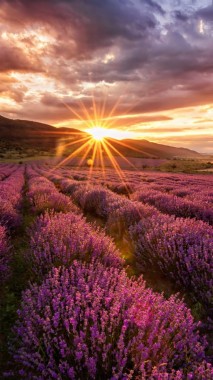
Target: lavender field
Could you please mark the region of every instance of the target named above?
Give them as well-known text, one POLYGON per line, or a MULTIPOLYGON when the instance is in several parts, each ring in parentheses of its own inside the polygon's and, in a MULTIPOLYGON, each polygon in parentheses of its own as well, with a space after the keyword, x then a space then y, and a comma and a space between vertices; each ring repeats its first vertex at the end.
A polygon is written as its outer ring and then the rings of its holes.
POLYGON ((68 166, 58 167, 40 163, 18 164, 0 164, 0 255, 1 311, 0 316, 1 370, 2 378, 9 379, 47 380, 51 379, 146 380, 209 380, 213 379, 213 216, 213 176, 131 171, 122 171, 122 179, 110 168, 104 174, 98 169, 83 168, 79 169, 68 166))

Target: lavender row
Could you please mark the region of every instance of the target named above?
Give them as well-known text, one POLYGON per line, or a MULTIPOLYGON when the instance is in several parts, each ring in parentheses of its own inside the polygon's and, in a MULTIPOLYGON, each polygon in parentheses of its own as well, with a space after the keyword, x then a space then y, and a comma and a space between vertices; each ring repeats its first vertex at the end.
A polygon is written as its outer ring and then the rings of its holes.
POLYGON ((4 225, 8 228, 15 227, 19 225, 21 221, 19 211, 21 205, 22 193, 22 189, 24 185, 24 176, 23 169, 18 169, 11 175, 6 179, 0 183, 0 224, 4 225))
POLYGON ((65 195, 60 193, 55 187, 53 183, 46 178, 42 176, 37 174, 35 171, 28 167, 27 171, 28 181, 28 185, 29 189, 27 195, 33 212, 38 213, 44 212, 45 210, 49 210, 53 209, 57 212, 67 212, 71 211, 78 212, 77 207, 71 202, 70 198, 65 195))
POLYGON ((110 231, 114 231, 122 233, 128 230, 129 226, 137 222, 141 219, 141 216, 147 216, 160 213, 155 208, 147 205, 144 205, 139 202, 133 202, 125 197, 117 195, 101 186, 93 186, 85 182, 80 182, 57 176, 50 176, 49 178, 60 185, 62 191, 71 196, 75 203, 76 203, 86 212, 93 213, 102 218, 106 221, 106 226, 110 231))
POLYGON ((41 172, 49 177, 48 178, 56 184, 59 185, 63 192, 70 195, 75 203, 85 212, 93 213, 94 214, 105 220, 107 229, 110 233, 122 236, 123 234, 128 232, 128 228, 132 225, 139 222, 142 217, 148 217, 154 215, 159 215, 160 213, 157 209, 151 206, 143 204, 139 202, 134 202, 125 197, 116 194, 102 186, 94 186, 85 181, 81 182, 64 178, 57 173, 48 176, 48 172, 41 172))
MULTIPOLYGON (((87 262, 96 259, 103 261, 105 265, 120 266, 124 264, 123 260, 111 239, 104 234, 100 229, 87 223, 85 218, 79 215, 80 210, 75 208, 72 203, 75 212, 70 212, 68 206, 65 213, 56 213, 58 210, 54 207, 44 214, 39 217, 29 231, 31 249, 27 259, 31 262, 33 269, 37 276, 43 276, 50 269, 54 266, 64 265, 69 266, 73 260, 77 258, 87 262)), ((43 177, 43 182, 49 185, 51 190, 62 196, 70 203, 70 197, 61 194, 50 181, 43 177)), ((33 177, 36 181, 36 187, 38 190, 38 177, 33 177)))
POLYGON ((85 218, 72 212, 64 214, 50 212, 38 217, 29 232, 30 242, 30 250, 25 257, 37 278, 41 279, 52 267, 56 267, 62 265, 69 266, 76 259, 88 262, 95 260, 101 261, 107 266, 116 266, 121 267, 123 264, 120 253, 116 248, 112 240, 99 230, 95 230, 91 225, 86 222, 85 218))
POLYGON ((11 250, 10 248, 8 235, 7 231, 5 227, 0 225, 0 285, 4 284, 8 279, 10 275, 10 268, 11 254, 11 250))
MULTIPOLYGON (((149 172, 144 173, 137 170, 136 172, 132 171, 123 171, 123 175, 125 179, 125 183, 130 183, 138 188, 138 187, 146 185, 156 190, 159 190, 163 192, 170 192, 178 190, 178 188, 183 189, 188 193, 186 194, 192 194, 198 191, 201 193, 208 193, 212 194, 213 188, 213 177, 210 175, 198 175, 163 173, 156 172, 148 173, 149 172)), ((103 171, 95 169, 92 174, 92 181, 96 181, 110 183, 114 186, 118 186, 122 183, 116 172, 107 168, 106 168, 105 172, 105 176, 103 176, 103 171)), ((61 168, 54 171, 62 176, 68 175, 71 173, 73 179, 80 180, 86 180, 89 174, 88 170, 78 170, 61 168)))
MULTIPOLYGON (((210 380, 213 375, 212 366, 205 361, 205 341, 199 337, 197 324, 194 323, 190 312, 182 302, 173 297, 168 300, 146 288, 142 278, 137 281, 128 279, 121 267, 123 263, 110 239, 99 232, 95 232, 80 216, 70 212, 66 214, 49 212, 38 217, 30 232, 30 251, 26 257, 41 280, 53 266, 64 266, 57 268, 53 268, 44 281, 38 285, 33 285, 24 293, 14 330, 15 338, 11 347, 11 353, 15 367, 15 373, 8 373, 8 377, 44 380, 49 379, 70 379, 83 378, 88 379, 107 378, 112 380, 119 379, 167 379, 174 380, 187 379, 210 380)), ((44 202, 38 202, 38 209, 34 202, 37 185, 40 193, 47 191, 61 195, 54 186, 48 190, 48 180, 41 181, 32 170, 28 172, 32 192, 31 205, 37 213, 54 207, 47 196, 44 202)), ((113 200, 114 194, 107 190, 105 207, 109 207, 115 215, 117 209, 121 214, 123 209, 132 203, 137 210, 137 203, 118 196, 113 200), (110 207, 107 202, 115 202, 110 207)), ((94 207, 93 197, 97 195, 86 185, 86 195, 94 207)), ((154 208, 141 205, 149 216, 160 214, 154 208)), ((75 182, 76 200, 80 190, 75 182)), ((104 217, 108 222, 111 215, 107 212, 104 217)), ((68 212, 66 204, 61 211, 68 212)), ((126 217, 126 225, 131 224, 126 217)), ((103 191, 100 187, 94 191, 103 191)))
MULTIPOLYGON (((207 207, 213 203, 213 177, 211 176, 177 174, 153 173, 148 173, 124 171, 125 182, 124 180, 123 184, 113 170, 107 169, 105 173, 105 178, 103 178, 103 173, 99 170, 96 169, 92 175, 92 184, 100 184, 106 186, 111 190, 119 194, 130 194, 140 188, 150 190, 150 188, 164 193, 169 193, 177 196, 197 203, 201 206, 205 206, 207 207)), ((73 171, 63 168, 61 168, 53 171, 60 175, 58 176, 69 177, 79 181, 86 180, 88 176, 88 171, 84 170, 73 171)))
MULTIPOLYGON (((129 195, 139 189, 143 192, 149 194, 150 191, 157 191, 160 199, 160 192, 163 193, 162 197, 165 198, 166 203, 168 198, 170 205, 169 213, 172 212, 178 216, 184 217, 188 215, 191 217, 196 217, 199 219, 206 221, 210 218, 208 214, 208 209, 210 208, 212 213, 213 197, 213 181, 208 176, 207 181, 205 181, 196 176, 193 177, 184 175, 166 178, 165 174, 162 178, 158 176, 150 183, 148 178, 134 178, 134 175, 128 175, 127 179, 124 182, 112 180, 111 176, 107 181, 99 180, 99 182, 114 192, 120 194, 129 195), (184 198, 184 201, 177 198, 176 197, 184 198)), ((94 175, 93 182, 97 184, 98 180, 97 175, 94 175)), ((79 174, 79 178, 81 178, 81 171, 79 174)), ((78 179, 74 174, 73 178, 78 179)), ((156 200, 155 207, 158 201, 158 200, 156 200)))
POLYGON ((130 234, 138 260, 145 266, 152 265, 160 270, 165 275, 172 279, 175 283, 191 292, 195 300, 203 304, 210 315, 213 310, 213 279, 212 275, 213 271, 213 228, 200 221, 179 218, 175 219, 174 217, 165 215, 154 216, 147 219, 143 218, 137 225, 130 227, 130 234))
POLYGON ((22 219, 20 213, 20 209, 22 197, 22 190, 24 183, 24 175, 22 169, 18 169, 10 176, 0 183, 0 283, 6 282, 10 274, 10 270, 11 252, 9 241, 9 233, 11 229, 18 227, 21 223, 22 219))
POLYGON ((197 203, 189 200, 183 199, 175 195, 163 193, 158 191, 152 190, 148 188, 139 190, 132 195, 132 199, 143 202, 143 203, 147 203, 159 209, 163 213, 171 215, 175 215, 177 217, 191 218, 195 218, 199 220, 203 220, 213 226, 213 209, 210 205, 206 205, 202 203, 197 203))
POLYGON ((98 187, 97 188, 66 179, 60 181, 61 186, 66 192, 71 194, 73 199, 87 212, 93 212, 106 220, 106 225, 109 231, 121 234, 130 227, 130 235, 138 260, 144 264, 151 264, 158 267, 165 275, 170 277, 173 281, 192 293, 195 300, 200 302, 207 308, 212 308, 213 286, 213 281, 212 277, 213 269, 213 228, 204 222, 185 218, 175 218, 174 216, 164 215, 159 212, 153 207, 135 202, 123 197, 114 194, 108 190, 98 187))
POLYGON ((182 198, 186 201, 192 201, 201 205, 201 204, 205 207, 211 206, 213 203, 213 186, 209 186, 209 184, 202 185, 187 183, 184 185, 182 185, 177 182, 172 184, 163 182, 148 183, 144 182, 138 184, 130 181, 122 183, 108 181, 106 184, 107 187, 113 191, 119 194, 124 194, 129 195, 134 192, 139 190, 138 188, 143 191, 151 191, 155 190, 164 194, 168 194, 176 196, 182 198))
POLYGON ((197 330, 198 326, 193 320, 190 312, 182 302, 173 296, 169 300, 165 300, 162 295, 153 293, 150 289, 146 289, 142 278, 137 280, 129 279, 124 271, 114 267, 108 268, 99 263, 84 264, 75 260, 69 268, 62 267, 53 269, 41 285, 31 285, 29 289, 24 292, 20 309, 18 313, 18 319, 14 328, 15 338, 10 348, 16 371, 8 373, 8 377, 39 380, 58 379, 94 379, 129 380, 133 379, 210 380, 213 374, 211 365, 205 362, 205 340, 200 338, 197 330))
POLYGON ((135 252, 140 262, 151 264, 158 267, 161 271, 175 281, 178 281, 180 286, 190 290, 196 299, 208 307, 212 307, 212 297, 213 281, 212 277, 213 267, 213 261, 212 257, 213 247, 213 231, 211 227, 200 221, 194 221, 189 219, 177 218, 163 215, 154 208, 136 202, 132 202, 124 197, 120 197, 107 190, 100 187, 95 188, 86 184, 57 177, 57 181, 61 184, 63 190, 71 194, 74 200, 87 212, 93 212, 107 221, 107 226, 110 231, 122 232, 127 228, 139 222, 139 225, 130 229, 132 240, 135 247, 135 252))
POLYGON ((16 169, 15 165, 11 165, 5 164, 7 165, 0 164, 0 181, 4 180, 5 179, 11 175, 16 169))
POLYGON ((114 191, 121 194, 129 194, 135 191, 139 188, 150 190, 150 189, 159 191, 163 193, 167 193, 172 194, 185 199, 195 202, 199 204, 207 207, 212 205, 213 201, 213 177, 211 176, 190 175, 182 174, 177 175, 167 174, 163 174, 155 173, 154 175, 149 173, 145 174, 139 173, 135 174, 131 172, 129 173, 125 173, 126 178, 125 183, 121 184, 119 180, 111 179, 114 178, 110 175, 106 183, 109 188, 114 191))

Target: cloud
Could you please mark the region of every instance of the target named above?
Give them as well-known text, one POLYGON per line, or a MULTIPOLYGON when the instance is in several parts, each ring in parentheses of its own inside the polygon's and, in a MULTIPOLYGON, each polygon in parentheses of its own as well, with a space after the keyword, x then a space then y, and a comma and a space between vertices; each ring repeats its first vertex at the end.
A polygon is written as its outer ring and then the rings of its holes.
POLYGON ((1 39, 0 40, 0 72, 19 71, 24 71, 24 72, 28 71, 35 72, 40 71, 38 63, 38 60, 34 57, 35 58, 31 61, 29 57, 26 56, 22 50, 14 46, 11 46, 1 39))
POLYGON ((125 0, 122 2, 118 0, 108 0, 101 2, 98 0, 92 0, 88 1, 84 0, 63 1, 49 0, 43 1, 39 0, 35 2, 12 0, 10 1, 0 1, 3 10, 2 15, 5 21, 16 27, 26 26, 33 23, 36 24, 40 23, 51 27, 53 34, 58 35, 55 44, 55 52, 61 52, 63 55, 62 48, 66 45, 65 53, 67 58, 68 50, 71 58, 77 55, 79 59, 84 59, 97 49, 110 46, 117 40, 128 41, 135 41, 145 37, 148 31, 156 27, 156 19, 152 13, 138 8, 132 4, 130 0, 125 0))
POLYGON ((165 11, 159 3, 155 1, 151 0, 141 0, 142 4, 144 4, 144 3, 151 7, 152 10, 157 12, 158 13, 162 14, 160 15, 165 15, 166 13, 165 11))
POLYGON ((213 6, 211 5, 212 6, 205 7, 198 10, 196 14, 197 14, 197 16, 208 21, 213 21, 213 6))
POLYGON ((118 101, 115 116, 126 114, 137 116, 117 120, 117 125, 121 128, 134 128, 135 124, 146 122, 169 122, 171 115, 170 110, 192 106, 199 106, 213 102, 212 88, 213 58, 211 28, 200 29, 200 20, 211 26, 213 7, 199 8, 199 2, 194 1, 187 5, 181 2, 170 5, 172 1, 146 0, 44 0, 31 1, 27 0, 0 0, 0 15, 2 22, 0 29, 0 71, 4 76, 5 82, 0 84, 0 90, 2 97, 12 100, 11 112, 17 112, 18 117, 56 123, 70 120, 76 123, 76 116, 64 104, 80 113, 82 101, 92 115, 92 97, 95 93, 97 106, 100 110, 106 97, 106 115, 118 101))

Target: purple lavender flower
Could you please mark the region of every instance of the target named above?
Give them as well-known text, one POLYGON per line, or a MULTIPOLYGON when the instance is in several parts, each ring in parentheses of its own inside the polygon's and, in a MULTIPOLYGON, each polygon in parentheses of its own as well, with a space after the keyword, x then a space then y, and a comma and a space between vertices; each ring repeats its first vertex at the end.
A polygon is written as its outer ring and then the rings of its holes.
POLYGON ((213 210, 208 206, 206 207, 205 203, 201 202, 201 203, 187 199, 183 199, 177 196, 172 194, 168 194, 155 190, 146 187, 145 189, 140 190, 132 195, 132 199, 135 200, 150 204, 150 205, 154 206, 163 213, 169 214, 170 215, 174 215, 178 217, 191 218, 195 218, 207 222, 211 225, 213 225, 213 210))
POLYGON ((39 176, 32 171, 28 170, 28 175, 30 178, 28 183, 29 187, 29 190, 27 195, 32 207, 33 211, 37 213, 40 213, 46 210, 54 209, 55 212, 68 212, 72 211, 74 212, 78 212, 78 208, 74 205, 69 197, 61 193, 55 188, 54 184, 50 182, 47 178, 39 176))
POLYGON ((14 172, 10 176, 0 183, 0 223, 8 228, 13 228, 18 226, 21 222, 20 209, 22 198, 22 194, 21 194, 24 183, 24 179, 23 170, 19 168, 14 172))
POLYGON ((179 218, 175 219, 174 217, 165 215, 152 216, 154 217, 142 219, 137 225, 130 227, 130 232, 135 249, 135 252, 140 262, 146 265, 152 265, 159 268, 164 274, 168 276, 191 292, 198 301, 205 305, 207 309, 212 307, 213 291, 213 280, 212 276, 213 270, 213 231, 212 227, 203 222, 189 219, 179 218))
MULTIPOLYGON (((33 285, 24 293, 14 330, 16 337, 11 351, 18 373, 22 379, 79 379, 143 379, 143 372, 149 378, 163 379, 161 368, 168 374, 176 373, 176 377, 164 377, 172 379, 181 379, 176 371, 184 369, 184 373, 191 373, 194 369, 194 365, 204 360, 204 345, 197 332, 197 326, 194 322, 190 312, 182 302, 173 296, 168 300, 146 288, 142 278, 137 280, 129 279, 124 271, 114 268, 106 268, 102 264, 92 263, 90 265, 75 261, 70 268, 54 268, 41 285, 33 285)), ((206 367, 199 371, 207 371, 206 367)))
POLYGON ((0 284, 2 284, 6 282, 10 274, 10 265, 11 257, 10 248, 8 243, 8 239, 6 233, 6 228, 0 225, 0 284))
POLYGON ((26 257, 35 274, 41 276, 48 272, 48 270, 55 266, 65 265, 69 266, 75 258, 77 259, 89 262, 93 259, 101 260, 107 265, 120 266, 124 263, 112 240, 102 232, 93 228, 86 222, 84 218, 73 213, 62 214, 62 213, 52 214, 45 213, 47 214, 39 216, 29 232, 30 236, 30 252, 28 252, 26 257))

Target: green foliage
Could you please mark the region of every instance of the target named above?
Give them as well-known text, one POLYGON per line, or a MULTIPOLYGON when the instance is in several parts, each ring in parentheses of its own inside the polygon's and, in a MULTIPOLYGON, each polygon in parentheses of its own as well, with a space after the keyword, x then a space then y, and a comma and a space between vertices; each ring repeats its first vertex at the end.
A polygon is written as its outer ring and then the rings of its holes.
POLYGON ((173 172, 193 173, 195 173, 198 171, 200 171, 213 168, 213 164, 211 162, 207 162, 203 160, 187 159, 189 160, 181 159, 175 159, 171 160, 167 160, 169 161, 159 166, 160 171, 173 172))

